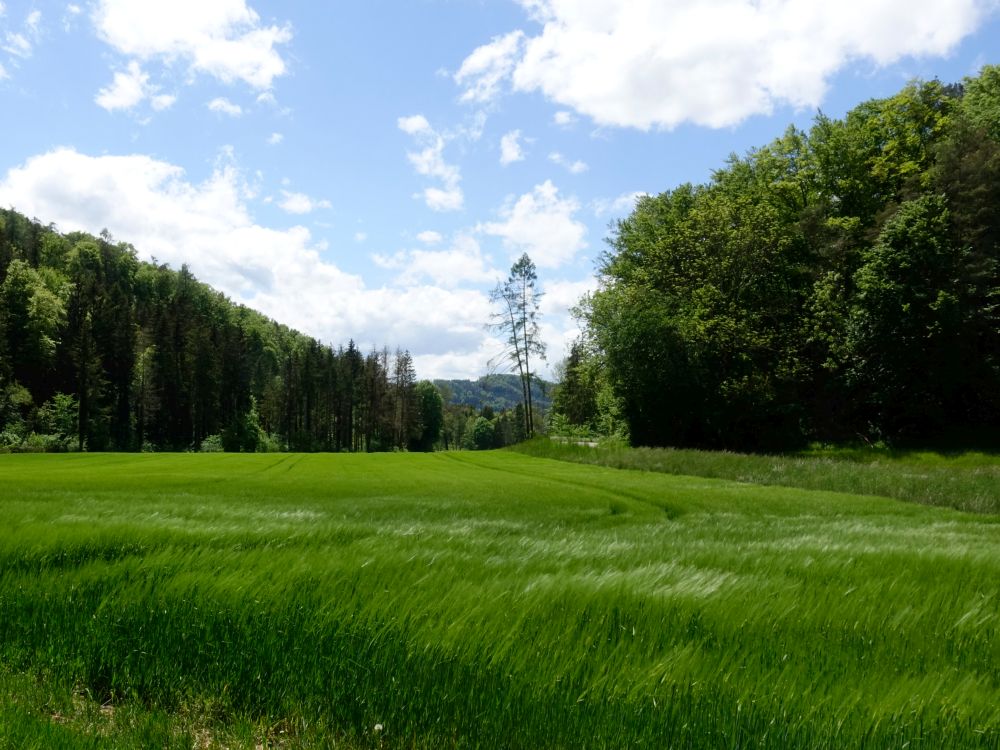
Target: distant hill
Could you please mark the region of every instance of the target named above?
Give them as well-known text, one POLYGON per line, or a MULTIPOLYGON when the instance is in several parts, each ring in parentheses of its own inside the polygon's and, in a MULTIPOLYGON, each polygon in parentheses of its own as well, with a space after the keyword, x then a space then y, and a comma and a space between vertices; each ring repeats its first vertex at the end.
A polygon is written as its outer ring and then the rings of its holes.
MULTIPOLYGON (((511 374, 495 374, 481 377, 477 380, 434 380, 435 386, 450 388, 451 396, 450 403, 468 405, 480 410, 487 405, 495 410, 512 409, 522 401, 522 390, 519 376, 511 374)), ((553 383, 537 379, 532 386, 532 400, 536 408, 542 411, 547 411, 551 403, 553 383)))

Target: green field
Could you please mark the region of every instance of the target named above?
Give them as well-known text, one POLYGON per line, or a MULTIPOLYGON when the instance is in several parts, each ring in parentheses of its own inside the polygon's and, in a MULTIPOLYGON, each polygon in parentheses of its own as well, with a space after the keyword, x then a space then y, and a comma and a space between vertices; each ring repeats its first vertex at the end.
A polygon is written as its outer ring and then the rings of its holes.
POLYGON ((1000 517, 875 497, 582 465, 505 452, 476 454, 294 455, 0 455, 0 748, 208 747, 817 748, 1000 748, 1000 517))

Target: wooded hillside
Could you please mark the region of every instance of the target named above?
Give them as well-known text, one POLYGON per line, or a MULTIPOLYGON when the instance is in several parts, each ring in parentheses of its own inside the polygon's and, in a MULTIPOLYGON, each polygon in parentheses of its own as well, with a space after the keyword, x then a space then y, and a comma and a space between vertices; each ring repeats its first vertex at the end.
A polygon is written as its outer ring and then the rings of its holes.
POLYGON ((232 302, 195 278, 185 266, 178 270, 137 260, 136 249, 107 235, 63 234, 10 210, 0 210, 0 447, 41 450, 225 449, 230 450, 382 450, 421 444, 421 417, 413 363, 407 352, 381 350, 363 354, 352 344, 335 349, 232 302))

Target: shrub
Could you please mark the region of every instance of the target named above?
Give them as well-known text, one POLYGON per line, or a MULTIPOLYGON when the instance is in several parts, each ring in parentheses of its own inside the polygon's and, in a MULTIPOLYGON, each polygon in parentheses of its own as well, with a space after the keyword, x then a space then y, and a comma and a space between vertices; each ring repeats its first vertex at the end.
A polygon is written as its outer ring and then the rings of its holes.
POLYGON ((224 452, 223 438, 218 434, 214 434, 207 437, 200 443, 200 452, 224 452))

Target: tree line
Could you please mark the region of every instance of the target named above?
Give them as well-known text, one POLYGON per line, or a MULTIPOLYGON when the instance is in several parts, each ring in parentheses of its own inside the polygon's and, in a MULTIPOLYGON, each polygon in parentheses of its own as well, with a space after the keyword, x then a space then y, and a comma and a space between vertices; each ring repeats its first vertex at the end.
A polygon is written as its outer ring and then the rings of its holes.
POLYGON ((187 450, 191 449, 332 451, 431 450, 444 424, 441 395, 431 382, 417 382, 412 359, 407 351, 381 349, 363 353, 352 342, 335 349, 232 302, 195 278, 185 266, 179 270, 138 260, 135 249, 106 234, 60 233, 12 210, 0 210, 0 448, 46 450, 187 450))
POLYGON ((955 86, 935 81, 910 83, 895 96, 863 102, 840 120, 819 114, 808 133, 793 127, 766 146, 730 159, 706 184, 688 184, 639 200, 633 212, 614 226, 599 268, 601 285, 578 309, 587 331, 570 355, 553 408, 564 421, 606 431, 623 430, 635 444, 750 449, 782 448, 813 441, 928 442, 950 435, 997 440, 1000 412, 1000 69, 993 66, 955 86))

